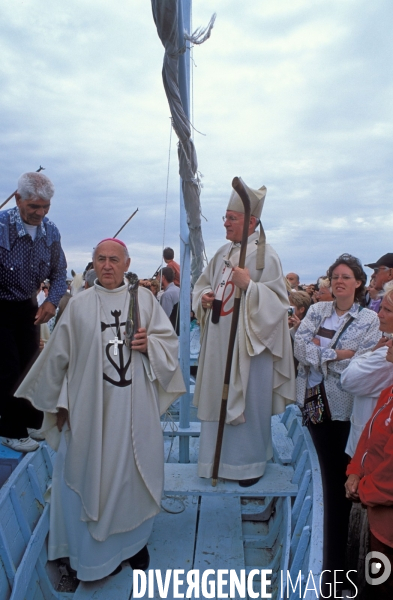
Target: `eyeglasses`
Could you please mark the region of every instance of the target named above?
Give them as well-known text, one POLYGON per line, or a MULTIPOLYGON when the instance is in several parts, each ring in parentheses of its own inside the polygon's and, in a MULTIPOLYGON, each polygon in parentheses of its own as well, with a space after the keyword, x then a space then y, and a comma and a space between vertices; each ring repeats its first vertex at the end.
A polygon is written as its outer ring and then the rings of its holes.
POLYGON ((344 280, 342 281, 347 281, 353 279, 355 279, 356 278, 351 276, 345 275, 333 275, 331 278, 332 281, 337 281, 340 279, 344 280))
POLYGON ((382 266, 378 267, 377 267, 372 270, 374 270, 374 274, 376 274, 380 271, 389 271, 390 269, 390 268, 382 266))
POLYGON ((223 223, 224 222, 228 221, 232 222, 236 222, 240 220, 239 219, 235 217, 231 216, 222 216, 223 223))

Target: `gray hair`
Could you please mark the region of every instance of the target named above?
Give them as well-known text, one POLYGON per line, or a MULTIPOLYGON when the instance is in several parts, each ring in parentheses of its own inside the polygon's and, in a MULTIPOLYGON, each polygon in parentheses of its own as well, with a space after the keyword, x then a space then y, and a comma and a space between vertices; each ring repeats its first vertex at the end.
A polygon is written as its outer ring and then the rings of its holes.
POLYGON ((31 198, 35 199, 39 198, 49 202, 53 196, 55 191, 54 186, 50 179, 45 174, 34 172, 28 172, 21 175, 18 180, 18 187, 17 192, 20 196, 21 200, 27 200, 31 198))
POLYGON ((90 289, 94 284, 94 282, 97 277, 96 271, 93 269, 91 269, 85 273, 84 279, 90 289))
POLYGON ((383 286, 383 291, 379 293, 378 297, 383 297, 388 294, 391 294, 393 291, 393 280, 386 282, 383 286))
POLYGON ((329 288, 331 287, 331 283, 329 278, 324 276, 321 277, 320 276, 317 283, 319 288, 323 287, 325 288, 329 288))

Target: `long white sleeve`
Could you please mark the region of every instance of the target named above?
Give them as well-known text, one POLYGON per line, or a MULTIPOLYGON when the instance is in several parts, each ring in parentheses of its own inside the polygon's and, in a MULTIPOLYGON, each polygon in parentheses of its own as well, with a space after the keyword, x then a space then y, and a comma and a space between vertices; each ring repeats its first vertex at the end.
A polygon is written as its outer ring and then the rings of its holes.
POLYGON ((350 362, 349 366, 345 369, 341 375, 341 383, 343 388, 352 395, 361 397, 374 396, 378 397, 382 390, 388 386, 393 384, 393 364, 386 360, 386 356, 388 348, 384 346, 373 352, 370 351, 360 356, 354 357, 350 362))

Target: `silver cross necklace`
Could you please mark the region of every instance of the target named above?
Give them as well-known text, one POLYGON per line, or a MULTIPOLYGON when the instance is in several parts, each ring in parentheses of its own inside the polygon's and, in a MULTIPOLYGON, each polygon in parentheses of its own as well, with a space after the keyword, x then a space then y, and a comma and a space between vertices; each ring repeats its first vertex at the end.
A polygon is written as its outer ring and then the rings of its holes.
MULTIPOLYGON (((114 339, 108 342, 114 346, 114 356, 118 356, 118 346, 125 344, 120 338, 120 320, 119 318, 118 332, 115 331, 110 323, 110 319, 108 319, 103 303, 100 296, 100 292, 97 291, 98 296, 103 313, 108 322, 108 325, 112 331, 114 335, 114 339)), ((125 304, 122 311, 119 316, 125 314, 126 306, 128 298, 128 294, 126 294, 125 304)))

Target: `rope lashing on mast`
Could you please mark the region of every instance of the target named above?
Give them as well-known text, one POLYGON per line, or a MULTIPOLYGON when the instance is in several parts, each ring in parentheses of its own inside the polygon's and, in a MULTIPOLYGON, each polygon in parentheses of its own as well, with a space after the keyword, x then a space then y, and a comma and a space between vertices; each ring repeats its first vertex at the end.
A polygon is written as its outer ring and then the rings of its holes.
MULTIPOLYGON (((204 246, 201 223, 200 186, 196 151, 192 140, 190 122, 183 106, 180 94, 178 70, 179 54, 186 51, 185 47, 179 49, 178 20, 178 0, 151 0, 152 10, 158 34, 165 49, 162 74, 164 87, 168 101, 172 118, 173 127, 179 140, 178 150, 179 166, 179 172, 182 182, 182 188, 189 232, 190 232, 189 241, 192 258, 191 265, 191 279, 194 284, 204 269, 204 246)), ((200 44, 209 37, 215 20, 215 14, 206 28, 200 28, 187 37, 191 43, 200 44)))

